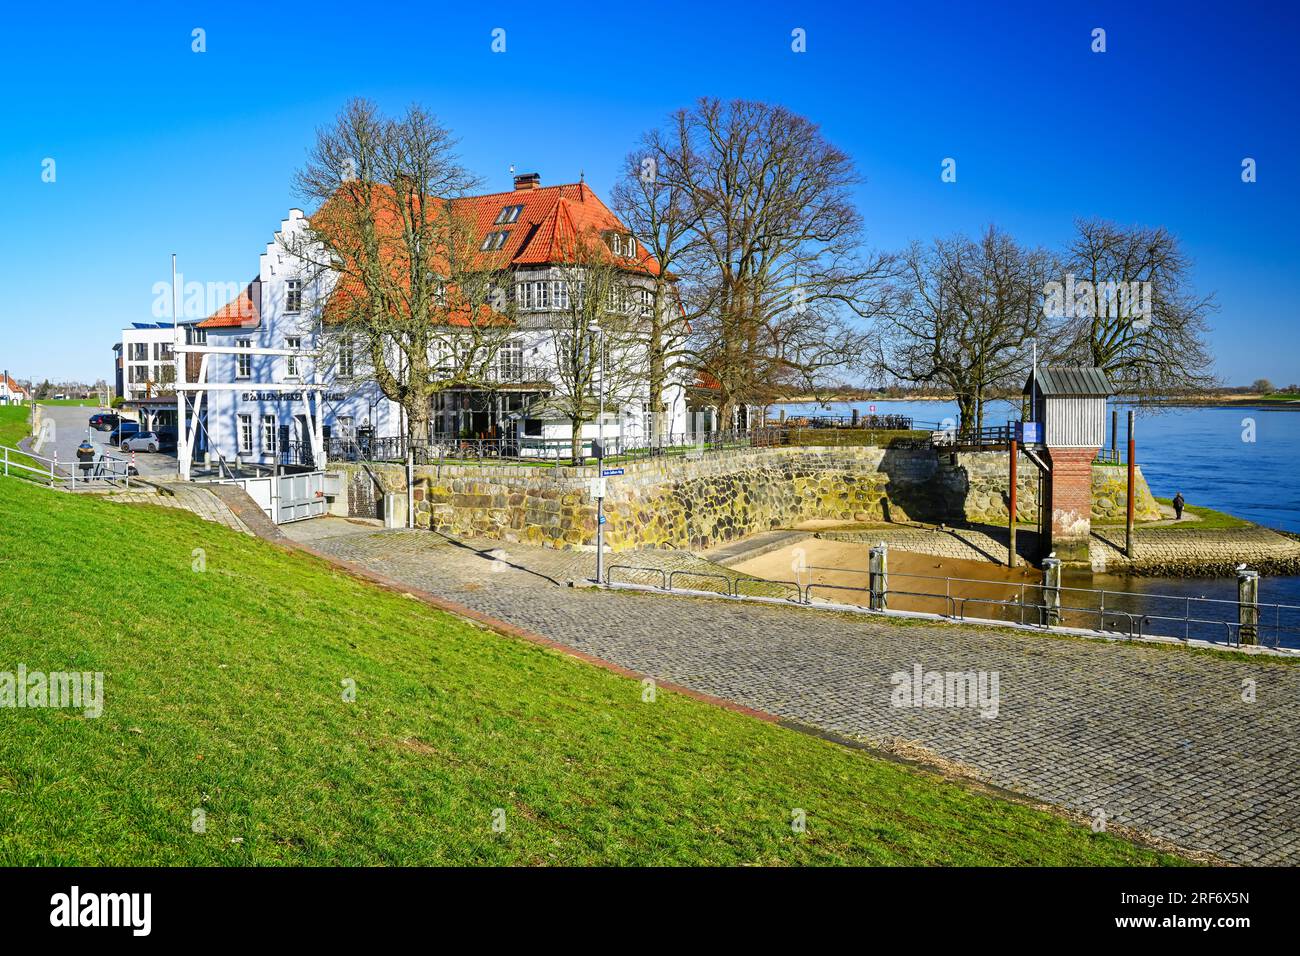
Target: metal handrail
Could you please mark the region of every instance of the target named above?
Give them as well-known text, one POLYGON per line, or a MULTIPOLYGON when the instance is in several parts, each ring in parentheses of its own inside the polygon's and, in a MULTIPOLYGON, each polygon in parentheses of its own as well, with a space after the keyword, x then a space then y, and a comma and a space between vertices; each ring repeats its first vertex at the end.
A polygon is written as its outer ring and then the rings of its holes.
POLYGON ((611 575, 614 570, 651 572, 659 574, 662 582, 660 586, 662 590, 668 590, 668 576, 664 569, 651 567, 639 566, 617 565, 611 565, 606 567, 605 572, 605 584, 611 584, 611 575))
POLYGON ((724 574, 714 572, 698 571, 687 569, 674 569, 668 573, 666 589, 671 590, 673 580, 676 575, 682 575, 718 579, 724 583, 725 589, 722 593, 728 596, 733 596, 732 579, 724 574))

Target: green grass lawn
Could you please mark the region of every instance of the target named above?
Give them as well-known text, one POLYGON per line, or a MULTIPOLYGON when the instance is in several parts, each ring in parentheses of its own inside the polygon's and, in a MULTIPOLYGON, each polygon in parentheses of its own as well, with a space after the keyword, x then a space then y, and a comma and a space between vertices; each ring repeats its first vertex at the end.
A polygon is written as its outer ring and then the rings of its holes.
MULTIPOLYGON (((29 419, 31 412, 27 405, 2 405, 0 409, 0 445, 16 449, 20 441, 31 433, 29 419)), ((9 452, 8 459, 11 464, 15 462, 31 466, 36 464, 29 456, 9 452)), ((22 471, 12 473, 20 476, 26 476, 22 471)))
POLYGON ((905 440, 930 439, 931 432, 922 430, 894 430, 855 428, 810 428, 795 428, 789 431, 789 444, 800 446, 874 446, 889 447, 896 442, 905 440))
POLYGON ((1028 806, 1001 800, 894 763, 668 692, 644 703, 640 683, 517 639, 500 636, 336 572, 331 566, 169 509, 117 504, 0 478, 0 671, 103 671, 104 713, 96 720, 66 710, 0 709, 0 864, 1149 864, 1181 862, 1028 806), (791 830, 794 809, 807 811, 806 833, 791 830), (191 832, 197 809, 206 813, 206 832, 191 832), (356 681, 355 702, 343 700, 343 681, 356 681), (504 810, 505 832, 492 829, 496 808, 504 810))
MULTIPOLYGON (((1167 525, 1160 525, 1161 528, 1212 530, 1234 529, 1252 527, 1253 523, 1230 514, 1199 506, 1186 505, 1184 509, 1184 521, 1167 525), (1186 520, 1189 515, 1197 516, 1201 520, 1193 521, 1186 520)), ((1156 497, 1156 501, 1163 505, 1172 507, 1172 499, 1168 498, 1156 497)))

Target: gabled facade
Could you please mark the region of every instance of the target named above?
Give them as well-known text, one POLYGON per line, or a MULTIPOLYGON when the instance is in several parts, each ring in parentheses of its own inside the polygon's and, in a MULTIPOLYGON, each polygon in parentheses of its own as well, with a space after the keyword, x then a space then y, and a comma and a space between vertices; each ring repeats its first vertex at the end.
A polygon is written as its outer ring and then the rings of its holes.
MULTIPOLYGON (((294 208, 261 254, 257 273, 235 300, 195 326, 209 346, 296 350, 327 357, 317 363, 307 356, 207 354, 206 381, 247 387, 208 392, 195 453, 208 450, 230 460, 268 465, 302 463, 311 435, 308 389, 293 390, 293 383, 324 385, 323 427, 327 444, 397 439, 405 434, 404 410, 364 376, 354 343, 331 329, 327 313, 335 277, 310 273, 288 252, 306 238, 307 218, 294 208), (276 392, 257 387, 274 384, 276 392)), ((447 442, 476 439, 501 440, 521 448, 569 440, 572 428, 554 401, 558 361, 555 330, 567 288, 563 249, 575 236, 594 229, 604 236, 612 252, 626 261, 631 300, 619 306, 635 317, 652 304, 655 262, 584 182, 543 188, 535 176, 520 176, 512 191, 456 200, 457 212, 473 223, 480 250, 510 281, 516 320, 498 355, 495 369, 481 388, 456 388, 433 396, 429 440, 447 442)), ((605 438, 635 444, 651 437, 648 386, 637 397, 606 409, 605 438)), ((688 430, 687 392, 683 382, 673 382, 665 390, 666 417, 660 432, 680 440, 688 430)), ((583 441, 594 439, 600 426, 594 421, 583 427, 583 441)))
POLYGON ((9 405, 20 404, 30 399, 28 392, 5 372, 0 378, 0 405, 9 405))

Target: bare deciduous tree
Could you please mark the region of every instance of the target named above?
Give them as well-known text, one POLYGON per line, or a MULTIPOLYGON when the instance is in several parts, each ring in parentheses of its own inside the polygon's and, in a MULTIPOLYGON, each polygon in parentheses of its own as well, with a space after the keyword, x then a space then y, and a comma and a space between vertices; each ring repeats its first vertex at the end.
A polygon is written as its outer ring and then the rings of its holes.
POLYGON ((549 329, 557 361, 554 373, 554 390, 549 401, 569 419, 572 430, 571 452, 574 463, 582 461, 582 428, 596 419, 599 412, 598 395, 603 385, 606 412, 621 408, 643 391, 647 373, 644 340, 649 316, 643 314, 637 294, 642 287, 638 276, 614 255, 599 232, 589 229, 562 245, 563 261, 555 267, 559 290, 549 329))
POLYGON ((682 228, 673 265, 680 275, 692 334, 684 349, 691 365, 719 385, 719 404, 724 422, 738 403, 767 401, 775 392, 793 387, 815 388, 827 371, 850 367, 862 358, 867 340, 860 319, 877 314, 884 303, 883 282, 893 266, 890 256, 862 253, 862 223, 849 194, 858 179, 848 156, 826 141, 813 123, 781 106, 745 101, 702 100, 693 109, 676 113, 665 128, 646 137, 658 165, 657 175, 666 181, 664 202, 682 228))
POLYGON ((1114 386, 1128 393, 1144 394, 1207 389, 1216 385, 1206 341, 1208 315, 1215 309, 1213 295, 1201 296, 1188 288, 1191 264, 1176 237, 1164 228, 1126 227, 1096 219, 1077 220, 1076 235, 1065 257, 1064 269, 1080 284, 1086 282, 1089 288, 1072 303, 1074 354, 1088 364, 1104 369, 1114 386), (1125 298, 1139 307, 1126 307, 1125 298))
MULTIPOLYGON (((385 118, 371 102, 356 99, 347 105, 331 128, 320 130, 308 161, 296 178, 300 193, 321 203, 302 237, 290 240, 290 250, 310 280, 325 278, 323 294, 313 315, 325 337, 340 347, 353 376, 373 379, 385 395, 405 408, 409 438, 428 439, 432 396, 451 387, 487 385, 494 380, 498 353, 512 326, 513 308, 502 253, 481 250, 474 224, 459 212, 455 201, 478 184, 456 157, 453 137, 430 115, 414 105, 400 118, 385 118)), ((340 351, 323 350, 321 362, 340 364, 340 351)))
POLYGON ((990 390, 1018 386, 1026 376, 1032 359, 1032 342, 1038 341, 1040 358, 1051 357, 1052 327, 1043 309, 1043 288, 1054 273, 1053 258, 1043 250, 1022 248, 1004 233, 991 226, 976 242, 962 236, 934 241, 928 248, 915 243, 902 257, 904 265, 896 302, 879 326, 878 363, 881 370, 900 380, 920 385, 939 384, 951 389, 957 398, 962 433, 971 433, 983 428, 983 406, 990 390))
POLYGON ((648 400, 652 416, 649 439, 656 445, 662 437, 664 423, 668 417, 664 394, 668 383, 688 376, 688 338, 693 316, 686 310, 676 271, 689 266, 693 254, 698 250, 699 238, 690 197, 688 142, 683 130, 685 111, 680 111, 672 116, 672 133, 654 129, 643 136, 637 148, 628 155, 623 179, 616 183, 612 196, 614 211, 647 250, 653 266, 652 308, 644 327, 648 400))

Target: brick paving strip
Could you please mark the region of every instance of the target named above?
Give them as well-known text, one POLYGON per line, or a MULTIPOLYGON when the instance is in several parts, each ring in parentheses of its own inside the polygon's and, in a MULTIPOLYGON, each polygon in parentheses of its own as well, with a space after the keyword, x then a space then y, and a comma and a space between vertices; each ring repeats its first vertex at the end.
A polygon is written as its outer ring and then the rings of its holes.
MULTIPOLYGON (((1160 840, 1242 864, 1300 864, 1300 827, 1293 812, 1300 795, 1300 667, 1100 641, 1063 639, 967 625, 897 624, 870 617, 728 601, 566 587, 566 581, 591 576, 591 553, 540 549, 491 541, 458 541, 428 532, 380 531, 339 521, 337 534, 306 530, 318 521, 282 529, 291 537, 311 541, 305 549, 345 568, 508 634, 544 643, 631 676, 651 675, 662 685, 752 713, 890 750, 927 754, 967 769, 996 787, 1090 817, 1100 811, 1111 826, 1130 827, 1160 840), (910 673, 917 663, 926 671, 999 672, 999 714, 990 720, 974 708, 892 707, 893 673, 910 673)), ((636 552, 635 564, 667 568, 707 566, 683 552, 636 552)))

